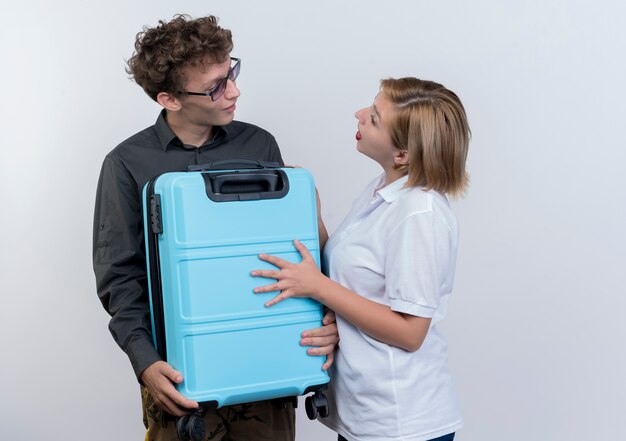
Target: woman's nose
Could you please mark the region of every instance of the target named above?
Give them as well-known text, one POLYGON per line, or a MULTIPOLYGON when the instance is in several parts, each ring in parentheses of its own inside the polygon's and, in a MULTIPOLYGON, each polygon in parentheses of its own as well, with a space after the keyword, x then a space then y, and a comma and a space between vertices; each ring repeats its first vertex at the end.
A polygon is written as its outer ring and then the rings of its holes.
POLYGON ((355 112, 355 118, 360 122, 362 122, 362 117, 361 119, 362 112, 366 109, 361 109, 355 112))

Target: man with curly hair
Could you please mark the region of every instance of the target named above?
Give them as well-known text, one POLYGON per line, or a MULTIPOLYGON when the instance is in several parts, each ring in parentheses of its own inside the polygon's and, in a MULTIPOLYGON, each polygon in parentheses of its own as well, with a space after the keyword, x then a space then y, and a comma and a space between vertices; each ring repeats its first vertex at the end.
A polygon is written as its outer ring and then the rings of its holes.
MULTIPOLYGON (((218 26, 216 17, 211 16, 194 19, 186 15, 177 15, 170 22, 161 21, 153 28, 146 27, 137 35, 134 54, 128 62, 128 72, 150 97, 163 107, 154 125, 143 130, 119 144, 104 159, 98 184, 94 221, 94 239, 93 260, 99 298, 111 317, 109 328, 115 340, 128 356, 141 386, 147 441, 176 440, 175 417, 185 415, 197 408, 198 404, 179 393, 174 386, 183 381, 182 375, 160 358, 152 342, 141 201, 142 187, 151 179, 165 172, 186 170, 188 166, 226 159, 249 159, 283 163, 275 138, 264 129, 233 119, 240 92, 235 83, 242 61, 229 55, 233 47, 231 32, 218 26)), ((283 401, 272 400, 225 407, 207 412, 205 418, 206 440, 294 440, 294 408, 283 401)), ((332 352, 338 340, 333 313, 324 317, 324 326, 306 332, 300 343, 313 355, 328 356, 324 369, 332 364, 332 352)))

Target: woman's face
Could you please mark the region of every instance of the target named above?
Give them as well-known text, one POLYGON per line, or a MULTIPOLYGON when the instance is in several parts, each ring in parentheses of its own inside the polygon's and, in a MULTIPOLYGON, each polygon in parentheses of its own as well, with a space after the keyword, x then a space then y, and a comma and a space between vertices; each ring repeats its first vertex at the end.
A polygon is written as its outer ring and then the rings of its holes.
POLYGON ((376 97, 372 106, 360 110, 355 113, 355 116, 358 121, 358 131, 356 135, 357 145, 357 150, 377 162, 386 170, 388 166, 393 167, 394 159, 394 155, 397 151, 391 141, 387 127, 388 119, 391 114, 391 103, 383 93, 379 93, 376 97))

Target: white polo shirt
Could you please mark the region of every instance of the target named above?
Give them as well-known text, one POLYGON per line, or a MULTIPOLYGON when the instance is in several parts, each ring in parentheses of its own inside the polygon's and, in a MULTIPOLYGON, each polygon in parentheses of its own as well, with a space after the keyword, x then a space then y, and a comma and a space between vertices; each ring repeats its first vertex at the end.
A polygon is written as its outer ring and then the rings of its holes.
POLYGON ((413 353, 381 342, 369 336, 339 316, 337 320, 340 339, 331 373, 329 396, 331 415, 320 421, 351 441, 415 441, 428 440, 456 431, 463 426, 447 361, 447 345, 437 326, 445 316, 454 278, 457 244, 457 222, 446 197, 434 191, 424 191, 420 188, 402 188, 407 181, 406 176, 384 187, 384 173, 370 183, 362 194, 356 199, 348 216, 328 241, 324 251, 325 272, 334 280, 362 296, 380 304, 388 305, 392 310, 416 316, 432 318, 431 327, 420 349, 413 353))

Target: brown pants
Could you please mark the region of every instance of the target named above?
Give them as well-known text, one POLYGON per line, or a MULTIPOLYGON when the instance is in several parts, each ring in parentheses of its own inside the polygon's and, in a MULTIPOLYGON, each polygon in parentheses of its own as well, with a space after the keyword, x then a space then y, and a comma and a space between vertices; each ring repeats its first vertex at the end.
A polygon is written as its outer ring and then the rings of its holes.
MULTIPOLYGON (((285 408, 275 401, 261 401, 257 402, 223 407, 215 410, 210 410, 204 418, 206 430, 205 441, 295 441, 295 411, 290 404, 285 408)), ((163 410, 156 404, 146 388, 142 387, 143 419, 147 431, 145 441, 178 441, 176 433, 176 418, 163 410)))

